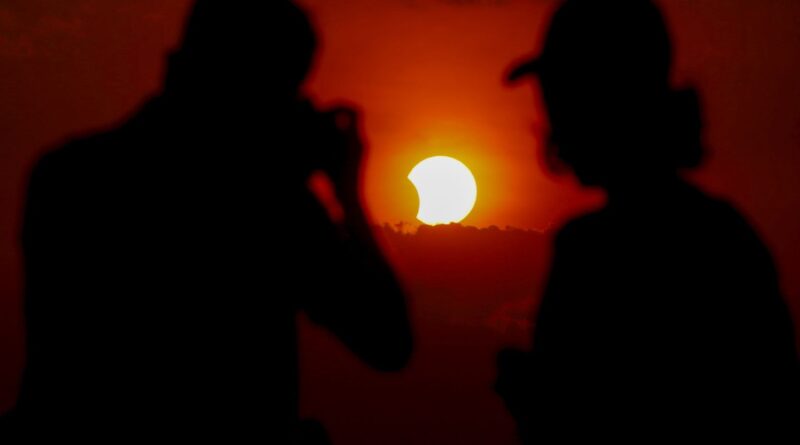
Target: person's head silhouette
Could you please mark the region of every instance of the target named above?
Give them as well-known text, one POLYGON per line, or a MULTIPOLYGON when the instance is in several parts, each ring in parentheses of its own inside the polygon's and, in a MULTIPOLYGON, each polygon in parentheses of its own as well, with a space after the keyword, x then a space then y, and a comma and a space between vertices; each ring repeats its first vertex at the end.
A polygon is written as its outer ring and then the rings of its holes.
POLYGON ((648 0, 617 0, 609 3, 590 0, 567 0, 556 13, 551 24, 540 56, 514 67, 509 76, 510 82, 533 73, 538 76, 550 122, 550 138, 547 151, 549 161, 557 161, 570 167, 584 184, 618 189, 644 178, 662 178, 674 176, 677 169, 697 166, 702 156, 699 113, 695 95, 692 91, 675 91, 670 88, 671 46, 665 23, 658 9, 648 0))
POLYGON ((214 103, 261 102, 265 97, 294 100, 311 67, 317 43, 315 32, 306 14, 289 0, 277 0, 254 2, 222 2, 215 0, 197 0, 188 20, 181 48, 171 56, 167 86, 168 91, 201 96, 214 103))

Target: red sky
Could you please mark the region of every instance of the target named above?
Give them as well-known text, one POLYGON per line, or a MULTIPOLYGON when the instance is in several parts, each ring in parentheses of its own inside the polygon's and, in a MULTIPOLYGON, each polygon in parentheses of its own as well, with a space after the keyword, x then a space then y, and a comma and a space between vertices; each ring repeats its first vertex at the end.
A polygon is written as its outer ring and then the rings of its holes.
MULTIPOLYGON (((444 154, 459 158, 473 169, 479 184, 479 203, 465 224, 547 228, 584 207, 592 198, 578 191, 570 179, 550 179, 537 163, 533 126, 540 121, 531 84, 509 89, 501 84, 502 73, 512 60, 534 50, 548 15, 558 3, 546 0, 303 0, 315 17, 323 40, 322 51, 308 88, 321 104, 345 100, 361 106, 370 149, 365 182, 366 201, 377 222, 413 221, 416 210, 416 193, 404 177, 415 163, 430 155, 444 154)), ((157 89, 163 74, 164 56, 177 42, 190 0, 70 0, 4 0, 0 6, 0 357, 14 356, 19 349, 19 266, 17 236, 26 175, 37 155, 68 137, 117 122, 157 89)), ((709 162, 696 176, 706 188, 732 200, 760 230, 778 260, 787 294, 800 300, 800 174, 800 82, 800 3, 795 0, 662 0, 675 41, 677 63, 674 81, 699 86, 706 110, 709 162)), ((17 372, 6 366, 0 367, 0 383, 17 372)))

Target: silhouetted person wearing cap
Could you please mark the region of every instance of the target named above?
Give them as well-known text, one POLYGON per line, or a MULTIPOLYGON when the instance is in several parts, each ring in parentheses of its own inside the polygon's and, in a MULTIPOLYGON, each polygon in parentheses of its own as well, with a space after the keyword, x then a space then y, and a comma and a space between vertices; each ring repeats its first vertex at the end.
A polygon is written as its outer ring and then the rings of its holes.
POLYGON ((746 221, 728 204, 705 194, 683 180, 678 171, 698 166, 702 158, 700 112, 694 92, 670 88, 671 47, 665 25, 658 9, 646 0, 568 0, 558 9, 548 31, 541 56, 514 69, 510 80, 536 74, 551 127, 547 161, 571 169, 584 186, 604 188, 608 203, 600 210, 567 223, 557 234, 550 275, 534 327, 532 351, 504 351, 499 358, 499 375, 496 388, 517 420, 521 434, 528 443, 586 443, 623 442, 652 443, 659 439, 721 443, 732 439, 755 438, 762 444, 770 436, 797 432, 796 389, 798 370, 792 323, 780 292, 772 256, 746 221))
MULTIPOLYGON (((30 183, 23 238, 26 267, 27 362, 20 398, 11 420, 18 434, 29 438, 87 442, 222 440, 226 443, 294 443, 298 426, 296 313, 304 310, 312 320, 326 327, 372 367, 387 371, 402 369, 410 356, 411 342, 404 297, 393 274, 375 244, 359 202, 357 179, 360 149, 353 111, 318 112, 299 93, 315 49, 315 35, 304 13, 287 1, 233 2, 199 0, 191 14, 183 47, 171 56, 164 90, 118 129, 77 140, 45 156, 35 167, 30 183), (344 219, 336 225, 306 185, 313 171, 325 171, 344 210, 344 219)), ((325 438, 316 425, 304 437, 325 438)))

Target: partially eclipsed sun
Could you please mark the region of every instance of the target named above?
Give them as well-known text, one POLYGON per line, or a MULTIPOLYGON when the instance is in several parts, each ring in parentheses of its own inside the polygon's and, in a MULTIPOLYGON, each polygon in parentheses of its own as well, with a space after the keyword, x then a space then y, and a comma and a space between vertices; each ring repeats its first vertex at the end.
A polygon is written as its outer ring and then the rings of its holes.
POLYGON ((424 160, 415 166, 409 174, 408 178, 417 190, 419 197, 419 208, 417 219, 426 224, 431 225, 455 223, 460 222, 469 215, 475 205, 477 197, 477 186, 474 176, 467 166, 454 158, 443 156, 436 156, 424 160))

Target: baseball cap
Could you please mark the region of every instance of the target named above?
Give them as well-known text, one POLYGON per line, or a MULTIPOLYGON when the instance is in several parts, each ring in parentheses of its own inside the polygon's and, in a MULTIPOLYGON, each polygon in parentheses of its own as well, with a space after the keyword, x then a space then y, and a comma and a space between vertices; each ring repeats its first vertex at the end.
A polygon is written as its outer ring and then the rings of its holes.
POLYGON ((639 76, 668 78, 671 61, 671 45, 666 25, 659 9, 649 0, 566 0, 556 11, 546 33, 543 48, 538 56, 515 65, 508 71, 507 80, 513 82, 528 76, 549 72, 564 74, 615 75, 621 73, 639 76))

